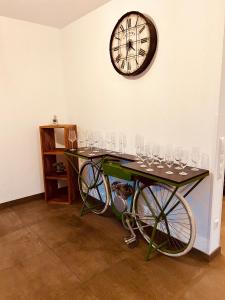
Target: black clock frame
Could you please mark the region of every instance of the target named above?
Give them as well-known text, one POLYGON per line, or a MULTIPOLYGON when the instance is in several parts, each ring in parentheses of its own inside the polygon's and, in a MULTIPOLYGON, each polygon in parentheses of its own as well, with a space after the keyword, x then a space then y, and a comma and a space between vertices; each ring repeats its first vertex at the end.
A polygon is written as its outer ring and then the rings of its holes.
POLYGON ((141 73, 148 67, 152 60, 156 51, 157 45, 157 34, 156 29, 154 25, 148 17, 147 17, 143 14, 137 11, 130 11, 123 15, 118 21, 115 26, 111 35, 109 49, 111 62, 116 71, 120 74, 124 76, 135 76, 140 74, 141 73), (115 32, 118 26, 122 20, 131 14, 135 14, 138 15, 144 19, 149 28, 150 34, 150 47, 146 55, 146 57, 140 68, 131 73, 123 73, 116 65, 113 59, 112 52, 112 43, 114 38, 115 32))

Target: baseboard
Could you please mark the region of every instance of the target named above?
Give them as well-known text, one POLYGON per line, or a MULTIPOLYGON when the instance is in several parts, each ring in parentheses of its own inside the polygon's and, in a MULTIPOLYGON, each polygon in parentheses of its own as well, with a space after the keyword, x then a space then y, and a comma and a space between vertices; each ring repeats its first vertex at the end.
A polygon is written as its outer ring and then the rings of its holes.
POLYGON ((0 203, 0 209, 3 208, 13 206, 19 204, 28 202, 33 200, 37 200, 44 199, 44 193, 40 193, 38 194, 32 195, 18 199, 17 199, 10 201, 2 203, 0 203))
POLYGON ((218 248, 214 250, 211 254, 207 254, 195 248, 191 248, 193 249, 189 252, 191 253, 198 256, 204 260, 209 262, 213 260, 216 257, 221 254, 221 247, 219 246, 218 248))

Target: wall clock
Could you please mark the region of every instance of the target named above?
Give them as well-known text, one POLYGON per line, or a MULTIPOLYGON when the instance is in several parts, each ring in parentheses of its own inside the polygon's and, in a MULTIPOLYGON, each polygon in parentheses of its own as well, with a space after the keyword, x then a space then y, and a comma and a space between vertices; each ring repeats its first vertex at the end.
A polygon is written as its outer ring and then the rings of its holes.
POLYGON ((157 35, 155 27, 151 21, 146 16, 139 12, 135 11, 131 11, 122 16, 118 21, 113 30, 110 41, 110 53, 111 61, 116 71, 122 75, 129 76, 134 76, 139 74, 147 68, 151 61, 155 53, 157 44, 157 35))

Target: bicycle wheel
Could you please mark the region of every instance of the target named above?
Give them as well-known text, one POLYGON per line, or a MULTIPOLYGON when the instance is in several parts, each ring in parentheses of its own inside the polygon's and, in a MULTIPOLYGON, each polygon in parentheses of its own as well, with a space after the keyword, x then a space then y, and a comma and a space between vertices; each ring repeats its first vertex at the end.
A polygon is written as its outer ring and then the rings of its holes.
POLYGON ((107 180, 102 171, 99 165, 91 161, 86 161, 81 166, 78 178, 78 183, 81 197, 86 207, 94 213, 99 214, 103 214, 107 209, 109 205, 110 200, 108 184, 107 180))
POLYGON ((173 188, 160 184, 153 184, 149 186, 142 186, 136 193, 134 198, 133 209, 137 225, 141 233, 149 244, 153 233, 154 235, 152 246, 165 255, 176 257, 184 255, 190 251, 195 241, 196 231, 195 221, 189 205, 182 195, 177 192, 173 195, 172 199, 170 199, 173 192, 173 188))

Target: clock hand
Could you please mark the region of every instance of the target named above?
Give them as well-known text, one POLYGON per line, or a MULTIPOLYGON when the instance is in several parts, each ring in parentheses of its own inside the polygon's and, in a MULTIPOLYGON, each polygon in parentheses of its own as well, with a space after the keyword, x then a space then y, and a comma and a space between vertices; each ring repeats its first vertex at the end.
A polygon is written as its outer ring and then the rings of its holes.
POLYGON ((129 49, 127 46, 126 60, 127 60, 129 49))
POLYGON ((127 50, 126 56, 126 60, 127 60, 128 54, 130 47, 129 42, 126 46, 127 50))

